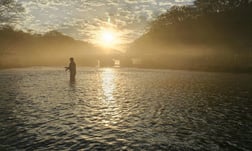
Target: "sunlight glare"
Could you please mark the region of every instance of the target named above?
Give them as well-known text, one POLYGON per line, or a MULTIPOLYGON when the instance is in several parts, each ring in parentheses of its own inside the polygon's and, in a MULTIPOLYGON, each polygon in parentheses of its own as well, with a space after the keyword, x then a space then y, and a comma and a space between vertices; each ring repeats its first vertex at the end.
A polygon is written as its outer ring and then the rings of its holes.
POLYGON ((104 31, 102 34, 102 40, 106 43, 113 43, 115 37, 112 32, 108 31, 104 31))
POLYGON ((114 47, 116 44, 118 36, 117 38, 116 33, 116 32, 110 29, 103 29, 100 34, 99 38, 100 40, 100 44, 105 47, 110 48, 114 47))

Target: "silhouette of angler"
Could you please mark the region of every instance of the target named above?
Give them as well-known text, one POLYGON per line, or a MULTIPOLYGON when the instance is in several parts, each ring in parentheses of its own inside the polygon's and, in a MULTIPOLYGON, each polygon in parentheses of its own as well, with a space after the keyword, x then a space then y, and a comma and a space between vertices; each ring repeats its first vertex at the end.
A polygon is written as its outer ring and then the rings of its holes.
POLYGON ((71 56, 69 66, 64 68, 66 68, 66 71, 68 71, 69 69, 70 73, 70 81, 75 81, 76 69, 76 65, 74 61, 74 57, 73 59, 71 56))

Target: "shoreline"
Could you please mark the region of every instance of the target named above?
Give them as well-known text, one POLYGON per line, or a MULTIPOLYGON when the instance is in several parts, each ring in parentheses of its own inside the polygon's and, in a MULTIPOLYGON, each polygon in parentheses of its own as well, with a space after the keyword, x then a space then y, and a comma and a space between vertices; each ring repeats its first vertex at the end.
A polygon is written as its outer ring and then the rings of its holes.
MULTIPOLYGON (((120 68, 124 69, 128 68, 137 69, 142 69, 159 70, 176 70, 183 71, 200 72, 205 72, 222 73, 243 73, 252 74, 252 67, 250 68, 224 68, 212 69, 194 68, 182 68, 176 67, 178 68, 172 67, 174 68, 160 67, 152 67, 134 66, 127 66, 119 67, 107 66, 99 67, 100 68, 115 68, 120 69, 120 68)), ((61 68, 61 66, 54 66, 40 65, 37 65, 33 66, 20 66, 4 67, 0 67, 0 70, 13 69, 31 68, 44 68, 42 67, 49 68, 61 68)), ((96 68, 98 67, 91 66, 81 66, 83 65, 77 67, 82 68, 96 68)), ((62 66, 62 70, 64 67, 65 66, 62 66)))

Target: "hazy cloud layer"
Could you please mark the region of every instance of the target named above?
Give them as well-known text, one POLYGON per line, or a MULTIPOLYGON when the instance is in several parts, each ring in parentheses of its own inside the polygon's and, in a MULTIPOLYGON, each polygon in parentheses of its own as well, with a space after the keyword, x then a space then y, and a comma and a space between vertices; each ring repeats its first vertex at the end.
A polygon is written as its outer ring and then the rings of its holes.
POLYGON ((24 28, 31 29, 37 32, 46 32, 52 30, 57 30, 62 32, 75 38, 93 43, 95 43, 96 34, 101 28, 105 28, 108 26, 116 29, 121 39, 120 43, 127 43, 132 41, 141 35, 145 30, 149 22, 150 22, 161 13, 163 13, 173 5, 184 5, 191 4, 193 0, 70 0, 18 0, 18 2, 22 3, 26 10, 22 21, 18 26, 18 28, 24 28))

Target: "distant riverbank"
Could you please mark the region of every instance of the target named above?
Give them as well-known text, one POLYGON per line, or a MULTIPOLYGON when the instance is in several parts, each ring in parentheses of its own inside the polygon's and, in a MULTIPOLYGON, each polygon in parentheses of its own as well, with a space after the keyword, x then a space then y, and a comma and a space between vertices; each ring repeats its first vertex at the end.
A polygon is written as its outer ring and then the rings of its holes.
MULTIPOLYGON (((234 68, 236 67, 230 68, 214 67, 214 68, 209 67, 201 68, 193 68, 173 67, 168 68, 166 67, 156 67, 138 66, 131 66, 129 67, 125 66, 123 67, 119 67, 120 68, 130 68, 147 69, 154 69, 160 70, 158 69, 165 70, 174 70, 191 71, 208 72, 212 72, 235 73, 252 73, 252 67, 250 68, 234 68)), ((1 67, 0 65, 0 70, 8 69, 23 68, 42 68, 44 67, 53 68, 55 67, 60 68, 61 66, 45 66, 41 65, 43 66, 9 66, 1 67)), ((79 66, 76 68, 81 68, 85 67, 90 68, 95 68, 92 66, 79 66)), ((118 67, 106 66, 102 67, 98 67, 101 68, 118 68, 118 67)), ((64 69, 64 65, 62 65, 62 71, 64 69)))

